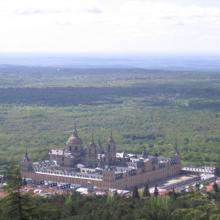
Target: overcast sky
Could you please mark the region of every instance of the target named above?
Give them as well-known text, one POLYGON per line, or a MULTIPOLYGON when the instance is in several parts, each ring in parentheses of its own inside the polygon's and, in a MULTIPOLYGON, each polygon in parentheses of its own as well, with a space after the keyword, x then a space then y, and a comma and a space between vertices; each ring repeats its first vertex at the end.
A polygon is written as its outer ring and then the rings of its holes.
POLYGON ((220 54, 220 0, 94 0, 0 0, 0 53, 9 52, 59 52, 82 53, 121 53, 170 54, 174 53, 187 54, 220 54))

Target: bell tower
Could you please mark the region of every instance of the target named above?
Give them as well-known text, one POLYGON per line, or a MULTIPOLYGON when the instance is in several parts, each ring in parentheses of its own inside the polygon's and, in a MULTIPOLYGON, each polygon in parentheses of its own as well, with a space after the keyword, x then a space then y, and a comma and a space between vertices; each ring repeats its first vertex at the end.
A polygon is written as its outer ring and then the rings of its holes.
POLYGON ((29 158, 27 149, 26 147, 26 151, 22 161, 21 162, 21 170, 27 172, 32 171, 33 170, 33 166, 31 165, 33 165, 31 160, 29 158))
POLYGON ((92 138, 87 150, 87 160, 88 164, 94 167, 97 165, 98 159, 98 146, 95 144, 93 134, 92 132, 92 138))
POLYGON ((107 141, 106 157, 108 165, 113 164, 116 159, 116 144, 113 138, 112 131, 111 132, 110 136, 107 141))

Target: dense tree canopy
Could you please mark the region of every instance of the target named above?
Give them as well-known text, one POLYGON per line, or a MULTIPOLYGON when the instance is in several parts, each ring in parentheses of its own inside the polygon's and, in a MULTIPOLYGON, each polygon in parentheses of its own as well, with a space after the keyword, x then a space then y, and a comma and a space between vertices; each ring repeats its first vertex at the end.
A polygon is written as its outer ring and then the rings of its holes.
MULTIPOLYGON (((129 198, 123 198, 118 195, 98 196, 82 196, 77 193, 70 193, 63 195, 58 195, 45 198, 21 193, 21 179, 19 173, 19 168, 12 166, 6 172, 8 185, 6 189, 9 193, 8 196, 0 201, 0 220, 83 220, 94 220, 94 219, 109 220, 187 220, 191 219, 196 220, 220 220, 220 192, 215 183, 214 186, 215 190, 210 193, 202 193, 195 189, 194 191, 187 193, 177 193, 173 189, 168 196, 159 196, 158 193, 154 193, 154 196, 149 196, 148 189, 149 191, 147 184, 143 193, 139 193, 139 189, 135 187, 133 191, 133 196, 129 198)), ((157 191, 157 186, 155 186, 155 191, 157 191)))
POLYGON ((74 219, 86 219, 119 220, 123 219, 128 220, 132 219, 137 220, 143 219, 150 220, 187 220, 192 219, 205 220, 209 219, 212 220, 216 220, 220 219, 219 200, 213 200, 213 195, 209 198, 206 196, 199 193, 188 193, 183 195, 178 194, 178 198, 175 200, 169 196, 161 196, 136 199, 130 198, 122 198, 116 195, 110 202, 106 196, 88 197, 83 197, 77 194, 72 194, 64 196, 56 196, 49 198, 43 198, 33 197, 30 195, 23 195, 21 198, 21 206, 22 214, 20 214, 17 207, 17 201, 12 193, 6 198, 0 201, 1 220, 47 219, 56 220, 60 219, 65 220, 74 219), (16 202, 16 204, 11 202, 16 202))

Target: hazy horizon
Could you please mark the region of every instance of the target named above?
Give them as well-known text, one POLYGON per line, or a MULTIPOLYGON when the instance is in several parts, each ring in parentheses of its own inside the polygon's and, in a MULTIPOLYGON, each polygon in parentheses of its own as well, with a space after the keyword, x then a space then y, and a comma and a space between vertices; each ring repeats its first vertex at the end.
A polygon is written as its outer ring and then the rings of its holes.
POLYGON ((55 67, 88 68, 146 68, 150 69, 179 70, 220 70, 220 55, 165 55, 160 55, 128 54, 84 54, 50 53, 43 53, 45 54, 37 53, 9 53, 5 54, 0 54, 0 65, 9 65, 28 66, 55 67))

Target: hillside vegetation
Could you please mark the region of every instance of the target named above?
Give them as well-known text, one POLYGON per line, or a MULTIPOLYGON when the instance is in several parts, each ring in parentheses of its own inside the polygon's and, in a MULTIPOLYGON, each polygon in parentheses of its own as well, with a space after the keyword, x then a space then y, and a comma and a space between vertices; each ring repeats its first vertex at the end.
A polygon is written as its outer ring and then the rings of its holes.
POLYGON ((28 147, 31 158, 36 159, 43 158, 52 147, 62 148, 71 132, 74 122, 76 122, 81 136, 86 144, 91 140, 91 132, 95 132, 95 139, 104 142, 112 129, 119 150, 142 151, 145 147, 153 154, 169 155, 173 148, 174 144, 178 144, 183 162, 185 164, 204 165, 211 165, 219 163, 220 143, 220 74, 213 72, 182 72, 136 69, 84 69, 29 67, 0 66, 0 164, 4 165, 11 161, 18 161, 22 158, 25 148, 28 147))

